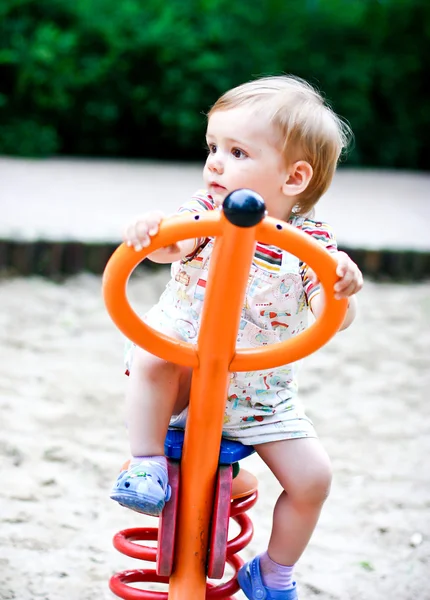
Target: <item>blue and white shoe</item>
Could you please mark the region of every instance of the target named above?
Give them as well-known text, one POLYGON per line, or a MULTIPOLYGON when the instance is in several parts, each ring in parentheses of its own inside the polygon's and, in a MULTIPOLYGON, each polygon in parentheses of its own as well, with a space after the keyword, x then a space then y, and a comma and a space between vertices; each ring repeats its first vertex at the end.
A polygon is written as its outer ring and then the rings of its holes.
POLYGON ((239 571, 237 577, 238 582, 242 590, 249 600, 298 600, 298 598, 295 581, 294 583, 294 587, 288 590, 276 590, 268 587, 263 584, 260 569, 260 559, 258 556, 251 561, 245 564, 239 571))
POLYGON ((168 482, 168 476, 166 470, 157 463, 147 460, 128 469, 121 471, 109 497, 123 506, 137 512, 153 516, 160 516, 166 502, 170 499, 171 493, 171 488, 168 482))

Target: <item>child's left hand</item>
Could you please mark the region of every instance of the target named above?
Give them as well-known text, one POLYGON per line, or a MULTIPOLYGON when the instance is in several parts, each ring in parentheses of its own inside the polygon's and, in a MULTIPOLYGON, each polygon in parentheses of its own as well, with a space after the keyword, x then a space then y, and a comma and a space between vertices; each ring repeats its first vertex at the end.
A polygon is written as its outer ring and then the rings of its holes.
POLYGON ((334 286, 335 298, 338 299, 352 296, 361 290, 363 285, 363 277, 359 268, 345 252, 340 251, 333 255, 338 263, 336 273, 339 278, 334 286))
MULTIPOLYGON (((335 298, 338 299, 349 297, 360 291, 363 285, 363 277, 359 268, 346 253, 342 251, 338 251, 337 253, 330 255, 338 261, 336 272, 339 278, 334 286, 335 298)), ((308 275, 315 283, 318 282, 318 278, 314 271, 310 270, 308 275)))

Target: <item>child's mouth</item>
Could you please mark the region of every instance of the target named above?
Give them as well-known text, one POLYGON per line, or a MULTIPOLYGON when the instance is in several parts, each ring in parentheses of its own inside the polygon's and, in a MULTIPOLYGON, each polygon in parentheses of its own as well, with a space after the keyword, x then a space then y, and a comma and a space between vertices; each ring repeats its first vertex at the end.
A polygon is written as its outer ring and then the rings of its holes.
POLYGON ((211 182, 210 184, 210 188, 214 191, 216 192, 225 191, 226 189, 225 187, 215 182, 211 182))

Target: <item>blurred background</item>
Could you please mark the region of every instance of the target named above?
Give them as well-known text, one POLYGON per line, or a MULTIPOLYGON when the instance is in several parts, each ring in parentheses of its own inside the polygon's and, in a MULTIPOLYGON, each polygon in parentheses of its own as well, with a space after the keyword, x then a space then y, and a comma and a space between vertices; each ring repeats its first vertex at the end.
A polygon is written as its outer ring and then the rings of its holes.
POLYGON ((61 0, 2 0, 0 7, 0 154, 24 157, 46 157, 54 155, 187 160, 198 160, 204 156, 203 141, 205 114, 212 103, 227 89, 261 74, 295 73, 322 90, 335 110, 350 122, 356 138, 347 165, 354 166, 427 170, 429 166, 428 142, 430 131, 429 89, 430 59, 430 3, 426 0, 253 0, 242 2, 227 0, 61 0))

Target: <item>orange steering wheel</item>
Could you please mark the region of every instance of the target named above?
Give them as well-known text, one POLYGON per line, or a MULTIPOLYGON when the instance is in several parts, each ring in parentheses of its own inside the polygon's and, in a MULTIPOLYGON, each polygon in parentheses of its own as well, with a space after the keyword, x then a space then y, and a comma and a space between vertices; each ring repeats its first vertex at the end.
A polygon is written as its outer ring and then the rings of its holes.
MULTIPOLYGON (((325 293, 325 306, 323 312, 315 322, 302 333, 285 341, 264 347, 237 349, 229 365, 229 371, 250 371, 271 368, 296 361, 320 348, 337 332, 343 321, 347 308, 347 299, 335 300, 333 287, 337 279, 335 259, 316 241, 309 235, 286 223, 270 217, 263 218, 264 212, 259 205, 260 217, 259 222, 243 226, 236 226, 227 217, 226 199, 223 212, 216 210, 205 213, 191 213, 167 218, 162 221, 157 235, 152 238, 150 247, 137 252, 123 244, 114 252, 105 269, 103 280, 103 293, 107 309, 113 321, 124 335, 137 345, 166 360, 194 368, 199 364, 197 346, 171 338, 155 330, 142 321, 129 304, 126 291, 128 279, 135 268, 149 253, 183 239, 214 237, 222 237, 229 227, 233 229, 236 240, 252 228, 254 232, 253 240, 279 247, 295 255, 308 264, 318 276, 325 293)), ((231 254, 225 251, 216 263, 217 269, 222 270, 221 261, 231 261, 231 254)), ((248 193, 247 199, 258 195, 246 190, 240 190, 231 194, 248 193)))

